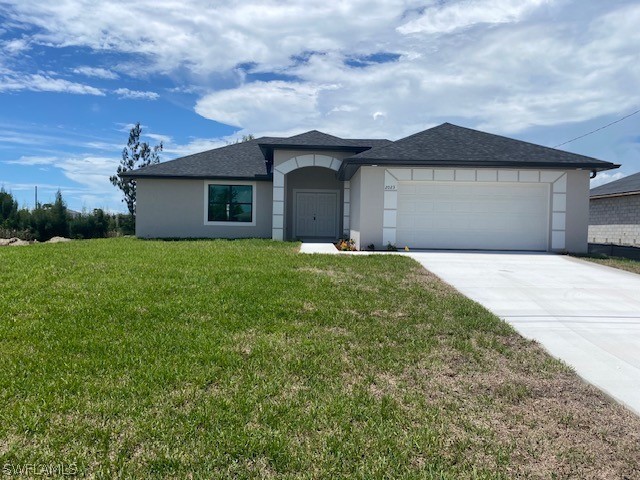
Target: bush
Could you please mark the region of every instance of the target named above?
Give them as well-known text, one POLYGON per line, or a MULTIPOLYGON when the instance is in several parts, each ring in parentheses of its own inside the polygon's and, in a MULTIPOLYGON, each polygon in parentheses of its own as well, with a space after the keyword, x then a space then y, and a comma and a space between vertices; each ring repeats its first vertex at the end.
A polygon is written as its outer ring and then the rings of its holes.
POLYGON ((109 227, 110 225, 109 216, 105 214, 102 209, 96 209, 91 213, 84 212, 70 220, 69 231, 71 238, 85 239, 92 238, 103 238, 108 236, 109 227))
POLYGON ((58 190, 54 204, 45 204, 37 207, 31 213, 31 229, 36 240, 41 241, 45 241, 56 236, 67 237, 69 234, 69 219, 66 205, 62 198, 61 192, 58 190))
POLYGON ((112 230, 116 231, 119 235, 135 235, 135 217, 129 214, 118 214, 114 216, 114 222, 115 224, 112 230))
POLYGON ((85 212, 76 216, 70 216, 60 191, 56 192, 56 198, 53 204, 38 204, 36 208, 31 211, 25 208, 19 210, 17 202, 11 194, 0 188, 0 238, 11 238, 15 237, 25 240, 32 240, 45 241, 56 236, 84 239, 133 234, 135 230, 135 220, 129 215, 121 214, 113 215, 105 213, 102 209, 96 209, 89 213, 85 212))

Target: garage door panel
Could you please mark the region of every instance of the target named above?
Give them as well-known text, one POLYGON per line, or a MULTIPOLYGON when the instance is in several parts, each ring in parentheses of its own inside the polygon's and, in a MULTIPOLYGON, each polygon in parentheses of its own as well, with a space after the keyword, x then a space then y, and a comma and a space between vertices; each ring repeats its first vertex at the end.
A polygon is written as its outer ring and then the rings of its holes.
POLYGON ((549 187, 545 184, 527 184, 440 182, 398 182, 397 242, 400 247, 405 245, 415 248, 503 249, 522 250, 546 250, 548 243, 549 219, 549 187))

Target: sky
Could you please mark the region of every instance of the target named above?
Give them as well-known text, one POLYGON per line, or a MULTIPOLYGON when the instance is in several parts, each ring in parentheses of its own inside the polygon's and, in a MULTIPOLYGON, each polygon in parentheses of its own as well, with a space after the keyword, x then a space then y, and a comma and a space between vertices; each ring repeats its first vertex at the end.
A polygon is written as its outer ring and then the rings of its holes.
MULTIPOLYGON (((116 1, 70 0, 0 0, 0 186, 12 192, 22 206, 33 208, 36 184, 41 202, 51 201, 59 188, 70 209, 126 211, 120 192, 107 179, 115 172, 132 125, 141 122, 144 142, 164 144, 163 161, 225 145, 245 135, 291 135, 314 129, 342 137, 396 139, 447 122, 552 147, 606 125, 640 109, 640 5, 637 0, 424 0, 298 0, 261 1, 159 0, 116 1)), ((593 186, 640 171, 640 118, 640 113, 560 148, 623 165, 620 169, 598 174, 593 186)))

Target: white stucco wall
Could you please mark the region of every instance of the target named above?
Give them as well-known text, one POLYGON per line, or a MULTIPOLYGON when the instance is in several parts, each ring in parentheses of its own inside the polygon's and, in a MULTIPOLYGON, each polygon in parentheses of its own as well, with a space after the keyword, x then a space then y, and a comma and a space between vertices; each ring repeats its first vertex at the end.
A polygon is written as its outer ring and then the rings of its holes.
POLYGON ((358 169, 358 170, 351 180, 351 223, 350 236, 356 243, 357 248, 364 249, 372 244, 379 250, 387 247, 383 245, 384 179, 384 168, 365 166, 358 169))
POLYGON ((566 222, 566 250, 575 253, 586 253, 588 249, 589 204, 590 175, 590 171, 577 171, 567 171, 566 222))

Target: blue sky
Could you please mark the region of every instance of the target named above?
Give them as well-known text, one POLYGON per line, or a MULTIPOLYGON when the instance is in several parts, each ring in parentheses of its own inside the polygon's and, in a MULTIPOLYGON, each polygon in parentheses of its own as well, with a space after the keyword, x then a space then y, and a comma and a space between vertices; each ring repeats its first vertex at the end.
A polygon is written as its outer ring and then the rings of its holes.
MULTIPOLYGON (((343 137, 381 137, 396 139, 446 121, 551 146, 598 128, 640 108, 640 5, 637 1, 501 0, 418 1, 410 0, 347 0, 340 2, 297 0, 228 2, 156 0, 120 1, 59 0, 55 2, 0 0, 0 185, 13 192, 23 206, 33 207, 35 184, 41 201, 49 201, 59 187, 71 209, 96 208, 125 211, 119 192, 107 179, 115 171, 131 124, 141 121, 146 142, 164 142, 163 160, 219 146, 244 135, 289 135, 316 128, 343 137)), ((640 171, 640 114, 561 148, 622 164, 621 170, 597 175, 595 185, 640 171)))

